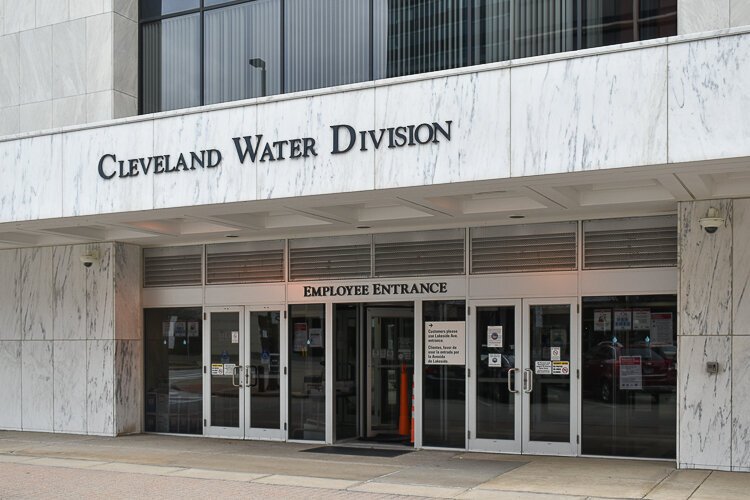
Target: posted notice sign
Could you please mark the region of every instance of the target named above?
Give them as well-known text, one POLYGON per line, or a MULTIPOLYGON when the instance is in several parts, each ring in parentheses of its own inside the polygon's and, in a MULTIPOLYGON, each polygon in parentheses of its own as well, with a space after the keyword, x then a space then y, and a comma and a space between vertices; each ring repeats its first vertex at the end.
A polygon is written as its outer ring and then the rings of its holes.
POLYGON ((426 322, 424 326, 425 330, 425 364, 430 365, 464 365, 466 360, 465 345, 466 340, 465 327, 465 322, 459 321, 453 322, 426 322))

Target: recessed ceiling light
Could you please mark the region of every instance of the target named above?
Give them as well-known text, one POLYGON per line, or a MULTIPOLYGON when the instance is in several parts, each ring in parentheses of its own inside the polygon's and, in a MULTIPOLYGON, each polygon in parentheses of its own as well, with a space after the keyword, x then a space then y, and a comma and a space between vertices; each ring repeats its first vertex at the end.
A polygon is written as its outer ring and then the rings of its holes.
POLYGON ((523 215, 512 215, 511 214, 510 219, 522 219, 526 217, 523 215))
POLYGON ((238 238, 238 235, 232 234, 228 234, 230 235, 225 235, 226 238, 238 238))
POLYGON ((360 229, 369 229, 372 227, 370 226, 358 226, 355 228, 360 229))

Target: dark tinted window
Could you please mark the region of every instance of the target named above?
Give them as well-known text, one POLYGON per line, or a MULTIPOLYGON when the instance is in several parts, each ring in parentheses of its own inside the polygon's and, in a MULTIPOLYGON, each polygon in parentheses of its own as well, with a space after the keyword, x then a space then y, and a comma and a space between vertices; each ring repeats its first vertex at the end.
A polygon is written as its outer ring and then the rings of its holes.
POLYGON ((141 19, 148 19, 190 10, 200 8, 200 0, 140 0, 139 9, 139 14, 141 19))

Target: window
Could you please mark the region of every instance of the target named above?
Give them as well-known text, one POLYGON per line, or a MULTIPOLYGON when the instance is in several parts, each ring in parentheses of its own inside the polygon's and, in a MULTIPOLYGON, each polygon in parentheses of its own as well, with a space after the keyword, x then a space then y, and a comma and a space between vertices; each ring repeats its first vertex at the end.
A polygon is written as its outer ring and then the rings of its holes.
POLYGON ((312 440, 321 441, 325 440, 326 415, 325 386, 325 304, 315 304, 313 305, 289 305, 289 425, 288 438, 295 440, 312 440))

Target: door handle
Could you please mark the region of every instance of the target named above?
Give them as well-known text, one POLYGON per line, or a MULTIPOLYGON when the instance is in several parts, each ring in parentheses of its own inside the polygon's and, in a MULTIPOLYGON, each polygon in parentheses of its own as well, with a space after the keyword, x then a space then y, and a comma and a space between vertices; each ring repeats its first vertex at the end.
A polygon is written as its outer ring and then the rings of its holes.
POLYGON ((523 380, 523 389, 525 393, 531 393, 533 390, 533 370, 526 368, 528 369, 524 369, 523 380))
POLYGON ((244 386, 241 383, 239 384, 236 383, 236 378, 242 368, 242 366, 235 366, 232 371, 232 385, 239 388, 244 386))
POLYGON ((520 371, 520 369, 516 368, 511 368, 508 372, 508 382, 507 380, 508 391, 512 393, 516 393, 520 392, 515 388, 515 378, 514 373, 520 371))
POLYGON ((252 387, 256 387, 258 384, 258 369, 256 366, 250 365, 250 376, 251 382, 249 386, 252 387))

